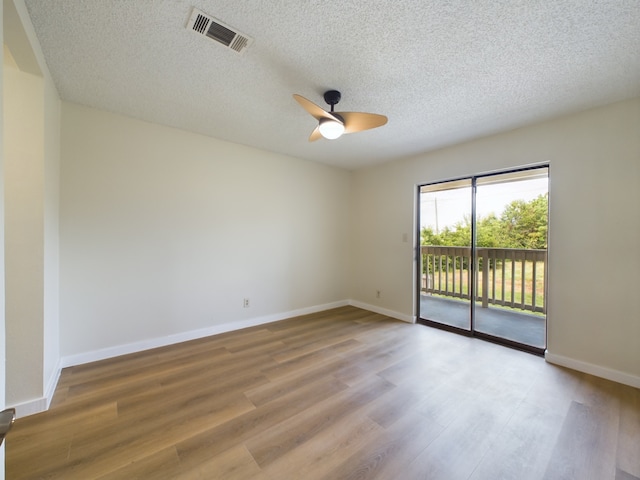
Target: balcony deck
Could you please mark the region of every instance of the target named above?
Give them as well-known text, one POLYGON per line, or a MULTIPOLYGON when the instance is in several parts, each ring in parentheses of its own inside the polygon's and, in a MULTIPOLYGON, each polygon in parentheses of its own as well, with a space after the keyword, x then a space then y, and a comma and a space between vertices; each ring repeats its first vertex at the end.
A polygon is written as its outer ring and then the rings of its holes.
MULTIPOLYGON (((476 320, 475 329, 480 332, 539 348, 545 348, 545 321, 544 317, 531 314, 492 307, 483 308, 477 303, 476 308, 476 320)), ((469 330, 469 302, 421 294, 420 299, 420 313, 421 318, 439 322, 447 325, 469 330)))

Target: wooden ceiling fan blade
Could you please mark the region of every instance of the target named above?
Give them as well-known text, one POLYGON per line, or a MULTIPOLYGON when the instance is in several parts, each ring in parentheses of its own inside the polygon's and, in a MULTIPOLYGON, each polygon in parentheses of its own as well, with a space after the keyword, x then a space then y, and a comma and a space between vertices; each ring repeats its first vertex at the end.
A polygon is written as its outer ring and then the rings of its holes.
POLYGON ((344 121, 345 129, 345 133, 353 133, 379 127, 385 125, 388 120, 386 116, 377 114, 358 112, 334 112, 335 114, 340 116, 344 121))
POLYGON ((293 94, 293 98, 311 115, 318 120, 325 118, 333 120, 337 120, 337 118, 329 112, 325 111, 320 107, 306 98, 296 94, 293 94))
POLYGON ((322 136, 319 129, 319 126, 317 126, 313 131, 310 136, 309 138, 309 142, 312 142, 320 139, 322 136))

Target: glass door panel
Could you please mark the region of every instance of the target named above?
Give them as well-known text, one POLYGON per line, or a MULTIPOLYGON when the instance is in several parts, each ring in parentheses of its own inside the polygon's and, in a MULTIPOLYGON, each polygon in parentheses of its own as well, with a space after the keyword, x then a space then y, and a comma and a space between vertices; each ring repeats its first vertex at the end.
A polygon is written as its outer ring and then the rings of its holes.
POLYGON ((476 179, 475 219, 476 229, 476 293, 474 327, 476 332, 538 349, 544 349, 546 342, 546 287, 548 204, 548 167, 480 177, 476 179))
POLYGON ((422 186, 420 190, 420 245, 421 273, 419 303, 419 316, 423 323, 433 322, 448 327, 467 331, 471 331, 472 285, 472 179, 466 179, 422 186))

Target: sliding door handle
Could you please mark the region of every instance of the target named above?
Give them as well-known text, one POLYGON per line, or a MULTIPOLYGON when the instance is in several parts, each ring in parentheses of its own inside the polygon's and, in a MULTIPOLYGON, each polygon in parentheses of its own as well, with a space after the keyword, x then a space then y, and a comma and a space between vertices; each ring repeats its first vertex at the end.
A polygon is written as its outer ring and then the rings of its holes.
POLYGON ((0 413, 0 445, 1 445, 6 435, 11 428, 15 420, 15 408, 8 408, 0 413))

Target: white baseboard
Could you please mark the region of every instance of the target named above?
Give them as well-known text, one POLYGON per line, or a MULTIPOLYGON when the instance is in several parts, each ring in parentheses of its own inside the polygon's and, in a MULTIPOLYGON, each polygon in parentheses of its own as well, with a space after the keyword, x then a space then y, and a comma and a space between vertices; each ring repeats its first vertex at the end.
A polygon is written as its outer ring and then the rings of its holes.
POLYGON ((45 411, 49 408, 51 402, 61 374, 62 368, 61 360, 59 359, 58 363, 47 384, 45 391, 45 396, 46 404, 45 411))
POLYGON ((39 413, 47 410, 50 399, 48 403, 46 398, 42 397, 13 405, 11 406, 16 409, 16 418, 20 418, 39 413))
POLYGON ((397 319, 410 323, 415 323, 415 317, 411 315, 408 315, 386 309, 373 305, 354 300, 350 300, 349 305, 359 308, 367 310, 397 319))
POLYGON ((42 412, 48 410, 54 395, 61 372, 62 368, 60 360, 49 379, 44 393, 44 397, 38 398, 17 404, 13 405, 16 410, 16 418, 20 418, 42 412))
POLYGON ((88 363, 174 344, 241 329, 260 325, 299 316, 318 312, 348 305, 346 300, 301 309, 238 321, 221 324, 196 330, 189 331, 163 337, 159 337, 141 341, 63 357, 61 361, 62 368, 88 363))
POLYGON ((640 388, 640 377, 631 374, 589 363, 563 356, 551 353, 547 351, 545 354, 545 360, 549 363, 565 367, 602 378, 633 387, 640 388))

